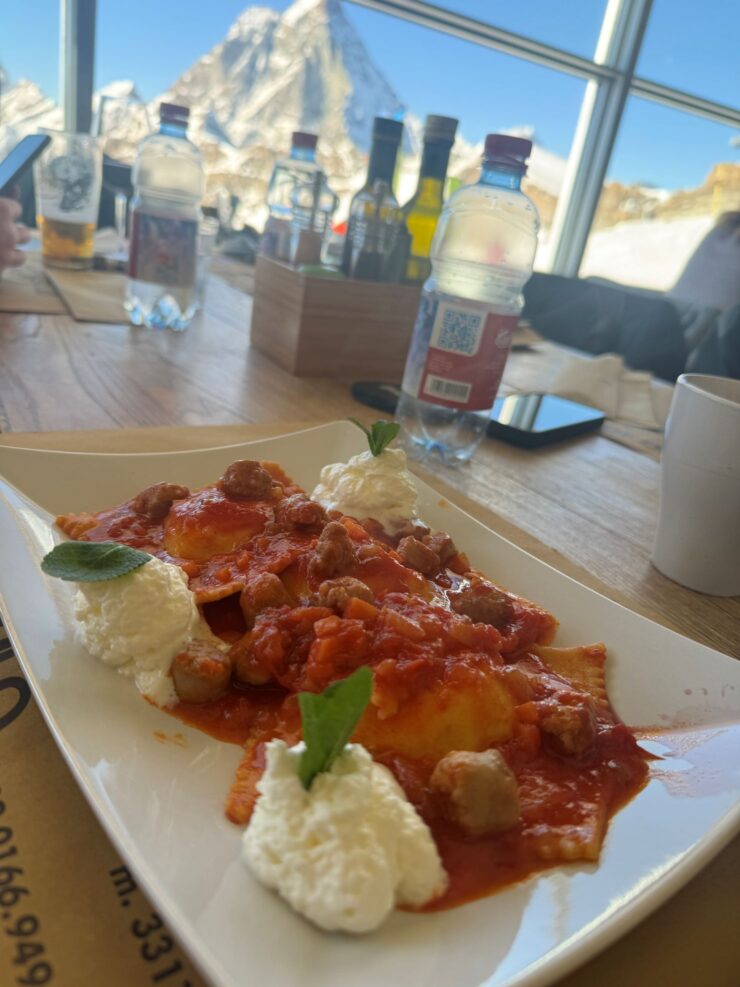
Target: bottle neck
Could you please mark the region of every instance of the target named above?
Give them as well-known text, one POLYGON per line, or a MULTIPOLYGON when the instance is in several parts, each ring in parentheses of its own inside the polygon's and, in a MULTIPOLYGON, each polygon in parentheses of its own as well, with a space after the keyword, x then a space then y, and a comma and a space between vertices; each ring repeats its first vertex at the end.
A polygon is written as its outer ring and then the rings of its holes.
POLYGON ((385 140, 376 140, 372 145, 368 167, 368 172, 366 185, 371 186, 378 180, 385 181, 392 185, 396 164, 398 144, 394 142, 385 140))
POLYGON ((298 147, 292 146, 290 155, 291 159, 307 162, 315 162, 316 158, 316 153, 315 149, 303 147, 298 147))
POLYGON ((162 135, 175 137, 177 138, 186 139, 187 135, 187 124, 183 124, 171 121, 163 120, 160 123, 159 133, 162 135))
POLYGON ((520 169, 509 167, 496 161, 484 160, 480 177, 479 184, 495 186, 512 190, 519 190, 523 175, 520 169))
POLYGON ((446 176, 451 148, 451 143, 447 141, 432 141, 424 144, 420 170, 419 183, 428 178, 444 182, 446 176))

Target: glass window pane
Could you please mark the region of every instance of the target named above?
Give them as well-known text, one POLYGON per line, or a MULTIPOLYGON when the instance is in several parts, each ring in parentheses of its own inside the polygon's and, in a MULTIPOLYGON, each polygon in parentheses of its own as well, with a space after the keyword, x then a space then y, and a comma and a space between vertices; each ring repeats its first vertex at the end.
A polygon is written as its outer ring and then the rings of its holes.
MULTIPOLYGON (((531 137, 535 145, 524 187, 537 206, 542 220, 542 231, 535 266, 541 270, 547 269, 551 248, 549 233, 586 84, 581 80, 457 38, 349 4, 344 4, 346 16, 362 39, 373 62, 384 75, 406 109, 411 129, 429 113, 441 113, 459 118, 459 139, 451 159, 450 174, 467 182, 477 179, 482 142, 487 133, 507 130, 531 137)), ((412 195, 418 170, 418 157, 407 155, 397 191, 402 202, 412 195)))
POLYGON ((3 4, 0 13, 0 158, 22 137, 42 126, 57 127, 61 126, 61 112, 58 105, 59 0, 35 0, 32 4, 16 3, 3 4))
MULTIPOLYGON (((96 82, 102 88, 128 77, 153 117, 161 94, 191 107, 191 135, 205 151, 209 203, 225 190, 239 199, 235 221, 262 229, 267 183, 276 156, 286 153, 292 129, 319 129, 319 155, 333 187, 342 199, 338 218, 364 179, 373 116, 406 113, 409 138, 396 192, 403 203, 413 194, 418 173, 421 126, 427 112, 459 117, 462 139, 455 151, 451 174, 464 179, 476 178, 483 137, 492 130, 514 129, 533 134, 536 144, 528 185, 542 215, 546 238, 556 203, 585 85, 581 80, 348 3, 275 2, 245 11, 238 0, 213 0, 206 28, 196 12, 203 0, 163 0, 146 8, 146 27, 118 4, 99 4, 96 82), (155 60, 141 40, 142 32, 147 38, 168 37, 155 60)), ((116 154, 124 160, 133 150, 120 141, 116 154)), ((547 257, 544 244, 539 263, 547 257)))
POLYGON ((554 3, 550 0, 519 0, 515 4, 508 0, 446 0, 438 5, 495 26, 589 58, 594 54, 606 6, 606 0, 571 0, 567 3, 554 3))
POLYGON ((738 39, 740 35, 740 4, 726 0, 706 0, 699 5, 693 0, 654 0, 636 71, 636 75, 730 105, 737 105, 740 94, 740 73, 738 58, 738 39))
MULTIPOLYGON (((629 99, 579 275, 598 276, 645 288, 668 290, 674 285, 700 242, 725 212, 740 210, 740 160, 731 129, 704 119, 633 97, 629 99)), ((737 262, 737 252, 717 259, 716 264, 737 262)), ((737 266, 732 277, 739 279, 737 266)))

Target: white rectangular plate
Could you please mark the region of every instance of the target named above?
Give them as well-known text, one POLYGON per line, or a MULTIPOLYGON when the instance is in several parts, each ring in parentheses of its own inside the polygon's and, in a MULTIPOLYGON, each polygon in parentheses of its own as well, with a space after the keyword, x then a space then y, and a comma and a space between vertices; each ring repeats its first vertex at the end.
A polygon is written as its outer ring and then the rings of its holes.
POLYGON ((430 525, 450 532, 476 565, 503 584, 552 610, 561 622, 558 644, 608 642, 608 692, 626 723, 666 730, 652 749, 668 756, 654 765, 648 786, 612 820, 599 866, 568 865, 531 878, 496 895, 452 910, 428 915, 394 913, 380 931, 363 939, 319 933, 255 881, 239 860, 240 831, 223 817, 224 803, 241 751, 178 724, 188 747, 157 743, 153 731, 171 729, 176 722, 141 699, 131 683, 90 658, 74 641, 70 586, 42 576, 38 561, 53 545, 50 514, 112 506, 159 479, 196 486, 212 480, 235 458, 275 459, 310 492, 324 463, 346 459, 362 449, 363 439, 352 425, 337 423, 277 438, 215 449, 164 454, 100 455, 0 448, 0 511, 0 611, 50 729, 100 821, 160 911, 206 975, 218 987, 263 983, 276 987, 371 987, 412 982, 417 987, 531 987, 550 983, 607 945, 645 916, 704 865, 740 827, 740 663, 658 626, 584 587, 512 545, 419 483, 421 514, 430 525))

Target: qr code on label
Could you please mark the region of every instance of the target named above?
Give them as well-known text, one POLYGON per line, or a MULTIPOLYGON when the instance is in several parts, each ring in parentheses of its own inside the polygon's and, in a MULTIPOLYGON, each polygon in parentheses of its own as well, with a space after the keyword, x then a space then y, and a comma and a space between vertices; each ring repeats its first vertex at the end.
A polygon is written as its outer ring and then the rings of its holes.
POLYGON ((432 344, 438 348, 468 356, 473 356, 478 352, 484 317, 484 313, 466 311, 450 308, 444 308, 437 323, 432 344))

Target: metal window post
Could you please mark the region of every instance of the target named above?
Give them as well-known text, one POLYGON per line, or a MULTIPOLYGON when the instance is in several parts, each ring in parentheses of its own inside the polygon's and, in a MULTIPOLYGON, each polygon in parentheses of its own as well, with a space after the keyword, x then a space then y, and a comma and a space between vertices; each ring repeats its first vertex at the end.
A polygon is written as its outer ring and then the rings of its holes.
POLYGON ((562 187, 553 222, 551 237, 556 246, 551 263, 553 273, 569 276, 577 276, 598 203, 652 5, 652 0, 609 0, 594 59, 596 63, 614 70, 614 75, 591 79, 587 84, 562 187))
POLYGON ((63 110, 63 127, 66 132, 89 132, 92 118, 92 99, 94 84, 95 31, 96 21, 96 0, 60 0, 60 100, 63 110))

